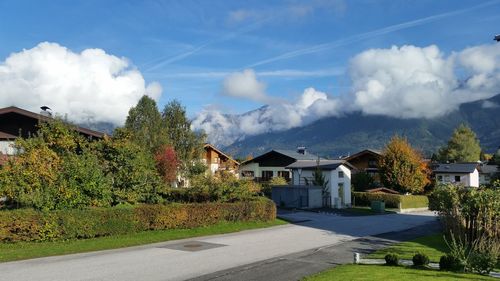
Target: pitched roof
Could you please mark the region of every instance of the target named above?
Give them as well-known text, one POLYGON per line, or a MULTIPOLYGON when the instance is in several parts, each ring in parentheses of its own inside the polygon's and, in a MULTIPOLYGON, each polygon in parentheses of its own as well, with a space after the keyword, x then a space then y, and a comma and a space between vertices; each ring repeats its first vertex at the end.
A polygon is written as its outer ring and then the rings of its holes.
POLYGON ((488 174, 492 174, 498 172, 500 172, 500 170, 498 165, 481 165, 479 168, 480 173, 488 174))
POLYGON ((433 168, 433 172, 436 173, 473 173, 475 169, 479 168, 478 167, 478 163, 448 163, 444 164, 438 164, 433 168))
POLYGON ((239 165, 240 163, 235 160, 231 157, 227 155, 213 145, 208 143, 205 143, 204 146, 204 148, 210 148, 217 152, 236 164, 239 165))
POLYGON ((299 153, 296 151, 292 150, 288 150, 276 149, 278 150, 274 150, 274 151, 287 156, 293 158, 297 160, 317 160, 318 158, 318 156, 314 154, 307 152, 305 154, 299 153))
POLYGON ((382 151, 374 149, 365 149, 350 156, 343 158, 348 161, 358 157, 365 154, 371 154, 373 155, 380 156, 382 155, 382 151))
MULTIPOLYGON (((51 118, 53 117, 48 117, 43 115, 19 108, 14 106, 9 106, 11 107, 0 108, 0 115, 10 113, 14 113, 29 117, 33 119, 41 120, 45 121, 53 119, 51 118)), ((83 134, 88 135, 94 137, 101 138, 106 134, 104 133, 85 128, 77 126, 74 126, 76 130, 77 131, 83 134)))
POLYGON ((352 169, 352 165, 347 162, 343 160, 326 160, 324 159, 319 161, 319 165, 317 160, 301 160, 297 161, 292 164, 287 166, 286 168, 289 169, 297 169, 312 170, 319 166, 321 170, 333 170, 337 168, 342 165, 344 165, 352 169))
POLYGON ((241 163, 242 165, 250 163, 257 162, 275 153, 280 154, 291 159, 292 159, 289 163, 293 163, 291 161, 304 160, 317 160, 319 156, 307 152, 304 154, 299 153, 293 150, 289 150, 277 149, 275 150, 271 150, 252 159, 245 161, 241 163))
POLYGON ((17 137, 11 134, 9 134, 5 132, 0 131, 0 139, 14 139, 17 137))

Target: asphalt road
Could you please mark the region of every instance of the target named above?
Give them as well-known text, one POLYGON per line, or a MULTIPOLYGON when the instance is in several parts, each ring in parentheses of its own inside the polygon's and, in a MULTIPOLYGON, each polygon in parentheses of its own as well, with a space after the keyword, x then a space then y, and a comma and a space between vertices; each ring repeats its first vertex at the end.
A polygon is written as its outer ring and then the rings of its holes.
POLYGON ((43 258, 14 262, 0 263, 0 280, 66 280, 183 280, 206 276, 215 273, 307 251, 329 248, 335 254, 336 245, 340 247, 347 242, 363 237, 390 232, 396 232, 428 224, 436 220, 435 216, 430 213, 380 215, 374 216, 347 217, 300 212, 282 215, 298 223, 264 229, 247 231, 237 233, 204 237, 160 243, 143 246, 89 253, 43 258))

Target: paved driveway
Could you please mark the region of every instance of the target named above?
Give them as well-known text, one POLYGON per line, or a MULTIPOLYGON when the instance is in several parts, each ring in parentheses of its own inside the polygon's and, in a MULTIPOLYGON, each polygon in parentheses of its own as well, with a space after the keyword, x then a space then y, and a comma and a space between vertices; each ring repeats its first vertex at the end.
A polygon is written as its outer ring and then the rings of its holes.
POLYGON ((264 260, 312 249, 332 245, 362 237, 392 231, 399 231, 428 223, 436 219, 432 213, 378 215, 374 216, 350 217, 300 212, 283 215, 295 221, 303 222, 264 229, 247 231, 237 233, 162 243, 116 250, 36 259, 0 264, 0 280, 163 280, 183 280, 264 260))

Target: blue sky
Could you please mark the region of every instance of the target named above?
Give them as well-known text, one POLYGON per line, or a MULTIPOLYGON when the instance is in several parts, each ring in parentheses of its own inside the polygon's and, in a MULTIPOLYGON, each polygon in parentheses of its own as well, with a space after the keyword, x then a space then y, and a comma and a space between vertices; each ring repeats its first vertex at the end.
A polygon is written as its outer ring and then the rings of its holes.
POLYGON ((472 46, 492 43, 492 37, 500 31, 500 1, 430 1, 426 0, 406 1, 369 0, 361 1, 185 1, 43 1, 0 1, 0 61, 15 53, 32 48, 45 41, 56 43, 78 53, 89 48, 98 48, 116 57, 126 57, 148 82, 159 81, 164 91, 159 101, 160 107, 173 98, 180 100, 186 107, 190 116, 194 116, 203 108, 209 105, 230 113, 240 113, 260 107, 264 102, 227 96, 222 93, 222 81, 231 73, 253 68, 259 80, 265 85, 267 95, 290 100, 298 98, 306 88, 311 87, 335 97, 349 91, 351 83, 347 70, 351 58, 368 49, 407 45, 426 47, 434 43, 445 55, 472 46))

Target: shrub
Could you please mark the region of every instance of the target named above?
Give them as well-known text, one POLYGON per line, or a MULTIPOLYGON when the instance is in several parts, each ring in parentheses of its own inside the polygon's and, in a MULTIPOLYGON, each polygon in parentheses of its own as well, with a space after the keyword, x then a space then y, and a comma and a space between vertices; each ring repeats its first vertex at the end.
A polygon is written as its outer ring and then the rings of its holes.
POLYGON ((449 254, 441 256, 439 263, 439 266, 440 270, 447 271, 458 271, 463 269, 463 266, 458 258, 457 258, 452 255, 449 254))
POLYGON ((429 263, 429 257, 426 255, 422 253, 418 253, 414 255, 412 259, 414 267, 415 266, 427 266, 429 263))
POLYGON ((397 254, 387 254, 384 258, 386 262, 386 265, 391 266, 398 266, 399 264, 399 258, 397 254))
POLYGON ((411 208, 420 208, 428 206, 428 200, 427 196, 419 195, 404 195, 381 193, 355 192, 353 193, 355 200, 355 204, 358 206, 370 206, 370 202, 375 200, 380 201, 385 201, 385 206, 389 208, 399 208, 400 204, 402 209, 411 208))
POLYGON ((5 211, 0 211, 0 242, 38 241, 91 238, 96 237, 130 233, 138 231, 184 228, 189 228, 212 225, 224 221, 268 221, 276 218, 276 208, 273 202, 267 199, 261 198, 257 200, 232 203, 215 203, 167 204, 124 206, 108 208, 96 208, 61 210, 43 212, 30 209, 21 209, 5 211))
POLYGON ((483 275, 487 275, 494 269, 496 265, 498 260, 498 256, 490 252, 482 252, 484 253, 477 252, 473 252, 470 257, 470 261, 469 261, 471 269, 476 272, 483 275))

